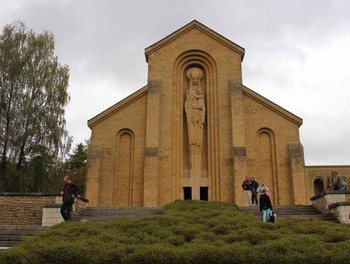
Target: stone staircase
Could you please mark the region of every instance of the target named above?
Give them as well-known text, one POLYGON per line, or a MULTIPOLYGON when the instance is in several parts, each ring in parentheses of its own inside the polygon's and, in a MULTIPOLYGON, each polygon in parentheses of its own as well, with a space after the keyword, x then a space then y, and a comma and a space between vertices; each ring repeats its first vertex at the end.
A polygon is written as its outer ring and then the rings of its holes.
POLYGON ((80 216, 72 218, 73 221, 83 221, 81 222, 90 221, 110 221, 117 218, 127 217, 130 218, 140 218, 149 215, 155 214, 159 214, 162 210, 162 208, 152 207, 114 207, 110 208, 96 207, 89 207, 84 210, 80 216))
MULTIPOLYGON (((307 219, 312 218, 326 221, 335 222, 339 222, 335 216, 331 214, 323 214, 321 213, 311 205, 293 205, 289 206, 273 206, 273 211, 276 213, 278 221, 279 219, 290 218, 302 218, 307 219)), ((259 206, 252 206, 248 207, 239 207, 240 211, 247 213, 252 214, 260 218, 262 218, 262 214, 259 209, 259 206)))
POLYGON ((47 227, 37 226, 26 226, 22 225, 18 226, 14 225, 0 225, 0 253, 8 248, 15 246, 21 242, 24 238, 37 235, 41 230, 43 230, 47 229, 47 227))

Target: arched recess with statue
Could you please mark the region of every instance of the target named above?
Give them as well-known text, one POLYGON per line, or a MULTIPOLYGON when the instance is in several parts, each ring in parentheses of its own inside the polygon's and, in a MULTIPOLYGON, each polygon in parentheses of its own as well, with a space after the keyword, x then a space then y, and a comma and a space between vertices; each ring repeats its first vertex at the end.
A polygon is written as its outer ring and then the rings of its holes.
POLYGON ((218 137, 219 137, 217 124, 212 121, 218 118, 217 102, 217 73, 216 64, 213 58, 205 52, 200 50, 191 50, 185 52, 178 57, 175 61, 173 69, 173 105, 175 110, 173 113, 173 122, 174 128, 172 134, 173 144, 173 170, 174 186, 176 186, 176 198, 180 199, 215 200, 220 191, 218 183, 219 149, 214 146, 219 146, 218 137), (199 72, 199 82, 192 100, 190 97, 191 90, 191 73, 199 72), (192 114, 190 109, 194 109, 192 114))

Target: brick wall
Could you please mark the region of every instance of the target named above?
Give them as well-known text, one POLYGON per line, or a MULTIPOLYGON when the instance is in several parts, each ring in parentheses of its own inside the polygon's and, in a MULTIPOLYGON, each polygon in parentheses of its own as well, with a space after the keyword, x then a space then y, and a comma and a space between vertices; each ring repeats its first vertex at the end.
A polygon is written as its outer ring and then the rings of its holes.
POLYGON ((0 193, 0 225, 41 225, 43 207, 47 204, 51 204, 55 203, 55 199, 56 195, 51 194, 33 193, 22 194, 16 193, 0 193))
MULTIPOLYGON (((59 194, 31 193, 0 193, 0 225, 24 225, 41 226, 43 217, 43 209, 49 207, 53 205, 59 206, 61 200, 60 199, 59 194)), ((78 215, 87 207, 87 200, 83 198, 81 199, 77 199, 75 204, 76 210, 73 214, 78 215)))

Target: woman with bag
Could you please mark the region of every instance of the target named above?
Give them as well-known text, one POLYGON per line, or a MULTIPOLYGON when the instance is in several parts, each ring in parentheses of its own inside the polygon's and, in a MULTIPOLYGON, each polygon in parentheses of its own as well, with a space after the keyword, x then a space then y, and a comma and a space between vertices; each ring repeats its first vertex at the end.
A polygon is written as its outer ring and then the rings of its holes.
POLYGON ((261 190, 262 194, 261 194, 259 199, 260 207, 260 211, 264 212, 263 213, 263 222, 268 222, 271 214, 272 209, 272 205, 269 197, 266 193, 266 190, 264 189, 261 190))

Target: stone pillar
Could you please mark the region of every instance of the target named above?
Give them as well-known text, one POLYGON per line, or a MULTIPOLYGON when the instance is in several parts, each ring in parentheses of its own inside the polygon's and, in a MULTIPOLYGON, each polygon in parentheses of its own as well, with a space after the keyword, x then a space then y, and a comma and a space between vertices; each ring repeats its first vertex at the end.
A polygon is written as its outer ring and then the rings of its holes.
POLYGON ((159 159, 158 154, 159 148, 159 131, 160 101, 160 93, 161 81, 149 81, 148 87, 147 104, 146 144, 144 154, 145 159, 144 168, 144 207, 155 207, 159 206, 158 196, 159 188, 159 159))
POLYGON ((238 205, 244 205, 245 203, 244 197, 241 185, 247 175, 247 164, 245 135, 245 131, 244 112, 242 98, 242 84, 240 79, 231 79, 229 83, 230 88, 231 100, 231 111, 232 133, 232 146, 233 174, 233 194, 234 202, 238 205))
POLYGON ((88 163, 87 168, 88 166, 87 177, 87 182, 86 197, 90 197, 89 198, 91 202, 88 206, 93 207, 99 206, 100 186, 102 171, 102 147, 95 146, 91 146, 91 147, 88 154, 88 163))
POLYGON ((301 143, 288 143, 288 149, 290 169, 291 183, 291 190, 293 190, 292 196, 292 201, 294 201, 294 204, 306 204, 307 202, 306 192, 305 173, 305 168, 303 150, 301 143))

